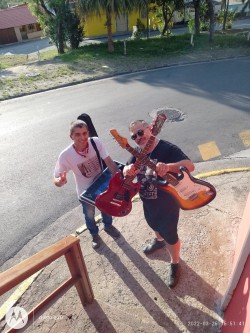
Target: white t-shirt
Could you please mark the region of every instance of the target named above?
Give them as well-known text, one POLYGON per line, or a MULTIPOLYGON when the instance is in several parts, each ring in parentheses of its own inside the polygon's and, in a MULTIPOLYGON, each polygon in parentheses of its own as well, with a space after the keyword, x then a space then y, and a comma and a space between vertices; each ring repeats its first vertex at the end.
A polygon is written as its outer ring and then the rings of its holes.
MULTIPOLYGON (((90 138, 88 140, 89 146, 89 150, 85 157, 76 152, 72 144, 62 151, 58 159, 55 167, 54 176, 59 178, 59 173, 63 173, 65 171, 68 173, 71 169, 73 172, 76 184, 76 189, 78 196, 91 185, 97 176, 102 172, 100 164, 94 148, 91 143, 90 138)), ((98 137, 93 137, 95 142, 98 150, 102 159, 104 159, 109 156, 109 155, 105 147, 98 137)))

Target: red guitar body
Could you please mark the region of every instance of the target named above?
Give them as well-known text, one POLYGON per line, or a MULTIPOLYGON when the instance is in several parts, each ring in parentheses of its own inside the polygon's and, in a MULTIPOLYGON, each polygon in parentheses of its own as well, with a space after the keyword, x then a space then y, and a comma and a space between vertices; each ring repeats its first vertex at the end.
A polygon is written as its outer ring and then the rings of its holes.
POLYGON ((120 217, 125 216, 131 212, 132 206, 132 198, 138 193, 140 188, 140 184, 138 183, 129 182, 122 176, 121 172, 117 172, 111 179, 108 187, 106 191, 101 194, 96 198, 95 203, 96 207, 103 212, 112 216, 120 217))

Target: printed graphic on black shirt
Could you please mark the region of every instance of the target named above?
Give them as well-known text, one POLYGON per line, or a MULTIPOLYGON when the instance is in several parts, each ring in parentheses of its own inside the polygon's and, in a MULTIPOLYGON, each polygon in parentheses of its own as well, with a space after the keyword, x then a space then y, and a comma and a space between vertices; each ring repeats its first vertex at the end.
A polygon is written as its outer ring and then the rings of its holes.
POLYGON ((80 171, 84 177, 89 178, 94 177, 99 173, 101 172, 100 165, 97 157, 95 156, 91 158, 85 161, 85 160, 81 163, 77 165, 80 171))
MULTIPOLYGON (((145 199, 157 199, 157 188, 155 184, 154 185, 154 181, 156 178, 153 174, 153 170, 146 166, 142 166, 140 170, 140 172, 137 177, 138 177, 138 181, 139 181, 141 185, 140 192, 140 196, 145 199)), ((155 164, 157 160, 154 160, 155 164)))

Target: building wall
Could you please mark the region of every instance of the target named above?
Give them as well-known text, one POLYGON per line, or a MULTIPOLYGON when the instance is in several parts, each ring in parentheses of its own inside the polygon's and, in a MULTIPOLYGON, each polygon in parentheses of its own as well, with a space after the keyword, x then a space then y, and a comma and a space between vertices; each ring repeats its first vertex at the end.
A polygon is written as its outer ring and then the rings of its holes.
POLYGON ((233 296, 225 312, 224 319, 224 323, 222 327, 221 333, 250 333, 250 299, 249 295, 250 291, 250 258, 249 256, 241 276, 236 288, 235 288, 233 296))
POLYGON ((241 222, 238 231, 235 249, 234 259, 232 267, 232 272, 226 294, 224 296, 222 303, 222 307, 224 310, 224 322, 221 333, 250 333, 250 256, 249 257, 250 249, 250 230, 249 226, 250 216, 250 191, 249 193, 241 222))
MULTIPOLYGON (((103 35, 107 35, 107 27, 105 26, 106 20, 105 13, 101 13, 101 16, 91 15, 85 18, 85 22, 84 27, 85 37, 94 37, 103 35)), ((147 19, 144 14, 142 18, 141 15, 138 11, 135 11, 129 14, 128 15, 128 27, 127 32, 132 32, 133 30, 133 26, 135 26, 138 18, 144 23, 146 28, 147 24, 147 19)), ((114 15, 112 17, 112 32, 113 34, 117 32, 116 29, 116 19, 114 15)))
POLYGON ((17 40, 19 42, 23 41, 22 40, 21 32, 20 31, 19 27, 15 27, 14 29, 16 34, 17 40))
POLYGON ((0 44, 9 44, 17 42, 21 42, 24 40, 36 38, 43 36, 43 32, 40 27, 38 23, 31 23, 33 24, 16 27, 5 29, 0 30, 0 44))
POLYGON ((37 31, 29 33, 27 33, 28 39, 32 39, 42 37, 40 36, 44 36, 43 35, 42 29, 41 31, 37 31))

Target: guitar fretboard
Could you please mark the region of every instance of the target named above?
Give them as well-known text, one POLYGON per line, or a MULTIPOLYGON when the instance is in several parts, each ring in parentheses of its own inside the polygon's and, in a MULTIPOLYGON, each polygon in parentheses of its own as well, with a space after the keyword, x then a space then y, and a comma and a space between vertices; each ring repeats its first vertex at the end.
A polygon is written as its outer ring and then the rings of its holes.
MULTIPOLYGON (((155 138, 152 134, 147 142, 147 143, 143 149, 141 153, 137 152, 136 150, 131 147, 136 153, 138 153, 136 162, 134 164, 135 168, 138 170, 143 163, 144 165, 147 159, 148 159, 147 154, 149 150, 155 139, 155 138)), ((136 176, 127 176, 124 183, 128 182, 132 182, 133 180, 136 176)), ((132 155, 135 155, 132 153, 131 151, 132 155)))
MULTIPOLYGON (((138 152, 138 151, 127 144, 126 146, 126 150, 130 152, 131 154, 137 158, 137 159, 134 165, 136 165, 137 161, 143 161, 139 164, 141 165, 144 164, 146 165, 154 171, 156 171, 156 164, 152 161, 150 159, 143 150, 142 152, 138 152)), ((178 185, 179 182, 175 177, 168 173, 167 172, 162 178, 166 180, 169 183, 174 186, 178 185)))

